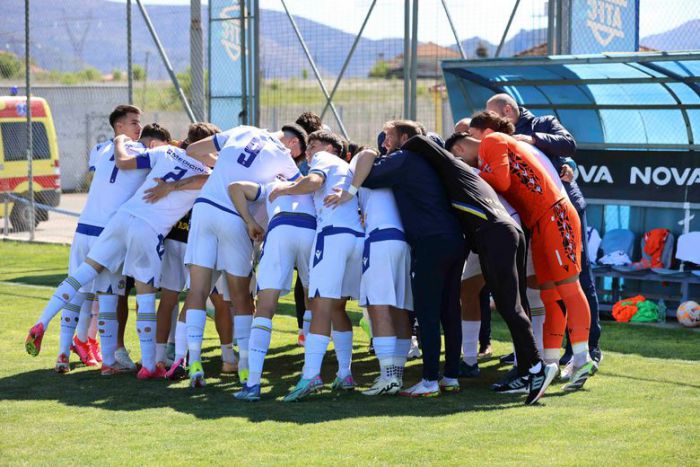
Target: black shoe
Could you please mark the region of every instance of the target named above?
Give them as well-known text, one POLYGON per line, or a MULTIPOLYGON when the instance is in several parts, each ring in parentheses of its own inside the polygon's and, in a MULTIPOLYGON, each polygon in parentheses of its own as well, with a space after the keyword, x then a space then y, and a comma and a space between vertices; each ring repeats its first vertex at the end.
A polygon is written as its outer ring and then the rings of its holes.
POLYGON ((462 360, 459 366, 459 378, 474 378, 480 376, 480 371, 477 363, 473 365, 469 365, 462 360))
POLYGON ((368 351, 370 355, 374 355, 375 353, 375 351, 373 345, 373 339, 370 339, 369 348, 368 346, 368 351))
POLYGON ((591 372, 591 375, 593 375, 599 370, 600 364, 601 363, 603 359, 603 354, 599 347, 591 349, 589 353, 594 364, 594 367, 591 372))
POLYGON ((492 390, 498 393, 506 393, 510 394, 519 393, 528 393, 529 382, 527 376, 517 376, 507 381, 496 383, 492 385, 492 390))
POLYGON ((515 357, 514 353, 510 353, 510 354, 500 357, 500 362, 504 364, 514 364, 515 362, 515 357))
POLYGON ((570 362, 573 357, 573 354, 566 352, 561 356, 561 357, 559 361, 559 366, 565 366, 570 362))
POLYGON ((510 381, 518 376, 518 371, 517 366, 513 366, 497 384, 506 384, 510 381))
POLYGON ((545 366, 544 362, 540 362, 541 366, 540 371, 534 374, 530 372, 528 384, 528 396, 525 403, 529 405, 535 404, 544 394, 547 388, 558 372, 558 366, 553 363, 545 366))

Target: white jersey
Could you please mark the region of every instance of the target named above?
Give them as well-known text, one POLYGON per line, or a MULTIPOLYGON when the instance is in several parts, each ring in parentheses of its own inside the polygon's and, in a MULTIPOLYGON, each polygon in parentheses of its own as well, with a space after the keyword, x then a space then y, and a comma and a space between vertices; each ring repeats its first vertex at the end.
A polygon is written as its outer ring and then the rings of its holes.
POLYGON ((560 177, 551 161, 544 153, 534 146, 524 142, 518 143, 524 145, 530 153, 534 155, 546 170, 551 179, 557 187, 561 194, 568 199, 568 196, 562 182, 560 177))
POLYGON ((228 210, 236 212, 235 208, 229 196, 228 187, 231 183, 238 181, 248 181, 260 184, 265 184, 273 181, 278 175, 288 180, 295 180, 300 174, 288 150, 279 141, 264 130, 248 126, 240 126, 215 135, 213 141, 219 151, 219 156, 211 175, 201 192, 202 197, 228 210))
MULTIPOLYGON (((113 142, 110 141, 96 145, 91 152, 89 158, 90 169, 95 171, 93 177, 86 202, 78 222, 82 224, 104 228, 122 204, 126 202, 143 183, 149 171, 137 169, 129 170, 121 170, 116 167, 113 142)), ((135 155, 142 152, 146 149, 140 142, 130 141, 125 144, 128 154, 135 155)))
MULTIPOLYGON (((369 233, 376 229, 394 228, 403 231, 403 226, 393 192, 390 188, 372 189, 361 187, 359 190, 358 197, 360 209, 364 217, 365 230, 369 233)), ((357 157, 354 157, 350 163, 350 168, 353 173, 356 171, 357 157)))
POLYGON ((184 150, 168 145, 164 145, 144 152, 139 158, 138 163, 140 167, 151 168, 146 180, 128 201, 121 207, 120 211, 125 211, 149 224, 158 235, 167 235, 175 223, 179 220, 191 209, 200 190, 176 190, 154 203, 147 203, 143 198, 145 191, 158 183, 153 178, 159 178, 164 181, 175 181, 201 174, 208 174, 212 171, 199 161, 188 156, 184 150))
POLYGON ((312 194, 300 195, 296 195, 280 196, 270 203, 269 199, 269 195, 275 187, 287 185, 288 182, 277 180, 264 185, 259 185, 259 192, 256 201, 265 203, 268 219, 272 219, 277 214, 281 212, 294 213, 303 213, 315 217, 316 213, 312 194))
POLYGON ((314 193, 313 201, 315 206, 318 229, 331 225, 338 227, 346 227, 361 232, 363 231, 358 212, 358 205, 357 198, 353 197, 353 199, 334 208, 324 206, 324 198, 330 194, 335 194, 335 188, 347 190, 352 182, 353 172, 350 168, 349 164, 337 156, 321 150, 314 155, 309 166, 309 174, 315 173, 324 177, 324 185, 314 193))

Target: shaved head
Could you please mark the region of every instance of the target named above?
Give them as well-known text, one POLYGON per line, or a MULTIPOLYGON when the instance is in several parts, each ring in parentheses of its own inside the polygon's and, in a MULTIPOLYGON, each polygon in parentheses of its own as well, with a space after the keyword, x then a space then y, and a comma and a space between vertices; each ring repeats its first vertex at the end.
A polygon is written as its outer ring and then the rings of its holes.
POLYGON ((516 123, 520 115, 518 104, 510 95, 503 93, 492 96, 486 103, 486 110, 496 112, 499 116, 508 118, 512 123, 516 123))
POLYGON ((469 127, 471 120, 471 118, 467 117, 458 121, 455 125, 455 133, 468 133, 469 131, 469 127))

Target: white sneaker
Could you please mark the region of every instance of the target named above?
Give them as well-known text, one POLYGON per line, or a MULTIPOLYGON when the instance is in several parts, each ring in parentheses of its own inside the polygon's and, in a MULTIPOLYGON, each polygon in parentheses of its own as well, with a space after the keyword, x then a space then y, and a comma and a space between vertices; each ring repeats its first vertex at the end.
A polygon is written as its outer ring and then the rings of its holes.
POLYGON ((438 384, 441 391, 446 392, 460 392, 460 385, 458 379, 455 378, 443 377, 438 384))
POLYGON ((399 395, 407 397, 436 397, 440 395, 440 388, 437 381, 428 381, 423 379, 419 382, 413 386, 407 389, 400 392, 399 395))
POLYGON ((127 369, 130 371, 136 371, 137 367, 130 357, 129 353, 127 349, 123 347, 116 349, 114 356, 116 361, 120 367, 127 369))
POLYGON ((569 381, 571 377, 574 372, 574 366, 573 357, 565 367, 560 373, 560 380, 565 381, 569 381))
POLYGON ((411 346, 407 355, 408 360, 420 358, 422 355, 421 351, 418 345, 418 341, 416 336, 412 336, 411 341, 411 346))
POLYGON ((387 378, 378 378, 374 383, 372 387, 367 390, 363 391, 362 390, 362 394, 367 396, 390 395, 396 394, 400 391, 401 387, 400 381, 395 377, 389 377, 387 378))

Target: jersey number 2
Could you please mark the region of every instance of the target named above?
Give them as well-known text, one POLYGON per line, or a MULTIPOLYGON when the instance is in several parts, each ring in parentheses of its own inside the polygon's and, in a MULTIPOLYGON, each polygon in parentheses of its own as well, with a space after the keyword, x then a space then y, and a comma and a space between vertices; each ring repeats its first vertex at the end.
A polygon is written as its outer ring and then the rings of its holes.
POLYGON ((244 152, 239 155, 237 162, 247 168, 251 166, 255 159, 263 148, 263 143, 257 138, 253 138, 244 149, 244 152))
POLYGON ((183 178, 183 177, 187 171, 187 169, 179 167, 176 166, 174 171, 168 173, 163 176, 162 179, 165 183, 169 180, 178 181, 183 178))

